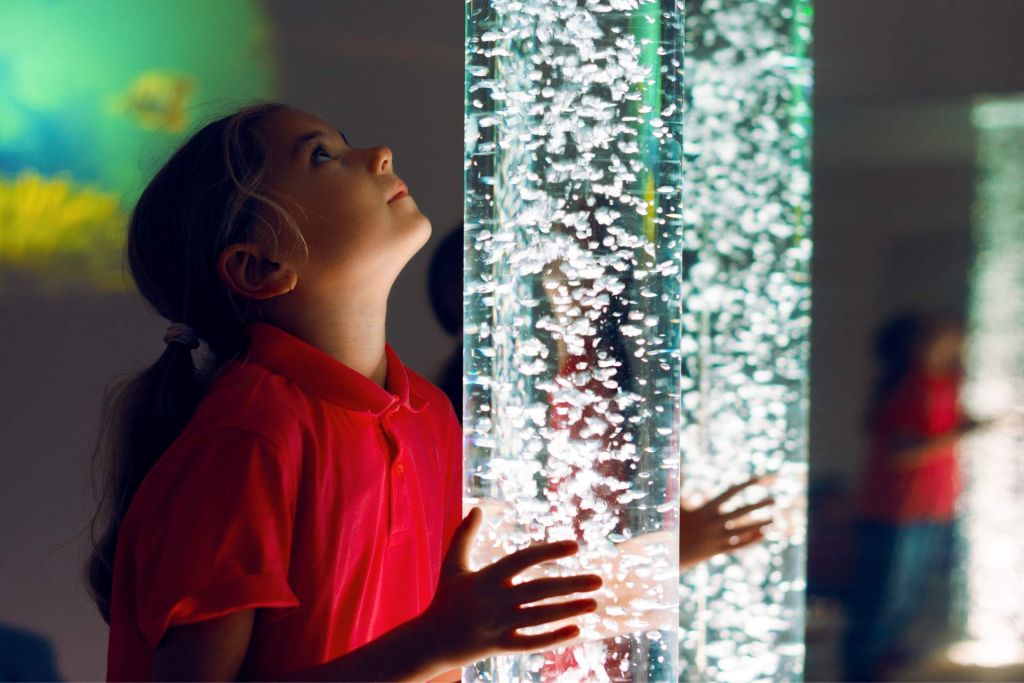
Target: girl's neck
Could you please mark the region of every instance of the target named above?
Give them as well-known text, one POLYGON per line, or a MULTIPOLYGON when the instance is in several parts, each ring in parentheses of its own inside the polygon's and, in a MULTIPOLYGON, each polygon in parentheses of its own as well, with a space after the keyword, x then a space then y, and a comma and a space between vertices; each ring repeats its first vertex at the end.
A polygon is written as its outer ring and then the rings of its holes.
POLYGON ((267 321, 277 325, 298 337, 373 381, 380 386, 385 387, 387 374, 387 358, 385 350, 386 300, 375 305, 342 307, 335 305, 320 306, 298 305, 286 312, 279 309, 266 317, 267 321))
POLYGON ((916 373, 921 377, 925 379, 934 381, 950 379, 956 376, 955 369, 947 365, 925 364, 920 364, 916 369, 916 373))

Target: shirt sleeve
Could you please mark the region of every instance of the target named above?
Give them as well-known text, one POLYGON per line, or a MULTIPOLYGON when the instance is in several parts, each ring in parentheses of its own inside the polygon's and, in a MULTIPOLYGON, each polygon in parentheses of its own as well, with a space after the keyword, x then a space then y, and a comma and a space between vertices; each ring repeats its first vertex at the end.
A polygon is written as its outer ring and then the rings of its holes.
POLYGON ((136 550, 136 600, 140 629, 154 649, 170 626, 194 623, 248 608, 277 608, 282 610, 300 605, 287 580, 298 484, 298 458, 288 455, 263 436, 241 429, 220 429, 211 434, 190 440, 188 461, 165 490, 165 498, 140 536, 136 550))
POLYGON ((455 530, 462 520, 463 474, 463 430, 450 404, 447 410, 447 430, 448 437, 446 441, 446 477, 444 525, 444 553, 446 554, 455 530))

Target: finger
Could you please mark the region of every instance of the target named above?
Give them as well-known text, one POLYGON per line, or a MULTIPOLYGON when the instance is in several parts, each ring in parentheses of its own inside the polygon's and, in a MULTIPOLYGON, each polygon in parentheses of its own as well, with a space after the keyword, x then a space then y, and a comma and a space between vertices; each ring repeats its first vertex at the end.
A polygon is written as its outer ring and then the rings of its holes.
POLYGON ((760 542, 764 540, 764 534, 760 531, 754 531, 743 535, 733 536, 722 541, 720 547, 720 552, 731 552, 750 545, 760 542))
POLYGON ((579 549, 579 545, 574 541, 561 541, 552 543, 539 543, 518 551, 499 560, 486 569, 486 570, 500 580, 509 579, 530 567, 545 562, 574 555, 579 549))
POLYGON ((730 528, 725 526, 719 533, 719 535, 728 538, 740 536, 756 531, 760 531, 765 527, 771 524, 772 520, 762 520, 755 522, 730 528))
POLYGON ((515 586, 509 591, 509 598, 516 604, 526 604, 553 597, 568 595, 579 592, 588 592, 596 590, 602 586, 602 579, 596 575, 576 575, 578 576, 544 578, 522 583, 515 586))
POLYGON ((592 599, 582 599, 564 602, 526 607, 517 609, 507 624, 516 629, 543 625, 595 611, 597 607, 597 601, 592 599))
POLYGON ((774 498, 769 497, 757 502, 743 506, 729 512, 725 513, 719 515, 719 519, 724 522, 744 517, 749 514, 755 511, 769 506, 775 503, 774 498))
POLYGON ((716 509, 730 499, 750 487, 761 483, 763 478, 759 476, 755 476, 746 481, 731 486, 717 496, 708 501, 703 507, 710 507, 716 509))
POLYGON ((482 511, 477 507, 473 507, 455 530, 447 552, 442 565, 442 575, 447 575, 455 572, 468 570, 469 556, 476 534, 482 520, 482 511))
POLYGON ((578 636, 580 632, 579 628, 573 624, 547 633, 532 635, 511 634, 504 640, 503 645, 511 651, 526 652, 547 650, 558 644, 568 641, 578 636))

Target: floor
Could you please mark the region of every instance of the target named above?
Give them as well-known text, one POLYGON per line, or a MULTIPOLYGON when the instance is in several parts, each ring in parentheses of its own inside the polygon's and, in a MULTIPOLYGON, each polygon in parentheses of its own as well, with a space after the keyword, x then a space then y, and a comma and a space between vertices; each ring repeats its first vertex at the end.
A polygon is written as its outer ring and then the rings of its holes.
MULTIPOLYGON (((913 631, 919 635, 910 642, 922 651, 934 653, 894 669, 887 678, 894 683, 917 682, 942 683, 960 683, 968 681, 978 683, 1024 683, 1024 662, 1010 666, 988 667, 963 665, 951 660, 948 655, 949 648, 933 635, 927 635, 927 629, 918 628, 913 631)), ((806 638, 807 649, 806 662, 806 682, 811 683, 832 683, 842 680, 839 668, 839 644, 845 625, 842 608, 836 600, 816 599, 808 602, 806 638)), ((921 621, 935 620, 935 615, 924 614, 921 621)))

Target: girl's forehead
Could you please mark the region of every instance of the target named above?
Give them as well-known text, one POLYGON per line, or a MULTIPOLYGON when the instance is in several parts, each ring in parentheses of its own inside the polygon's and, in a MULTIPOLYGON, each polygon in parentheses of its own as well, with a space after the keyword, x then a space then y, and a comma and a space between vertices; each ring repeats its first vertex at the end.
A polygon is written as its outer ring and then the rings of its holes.
POLYGON ((266 131, 269 136, 278 140, 285 141, 292 140, 313 130, 331 130, 332 126, 313 114, 300 110, 285 108, 274 112, 268 117, 266 131))

